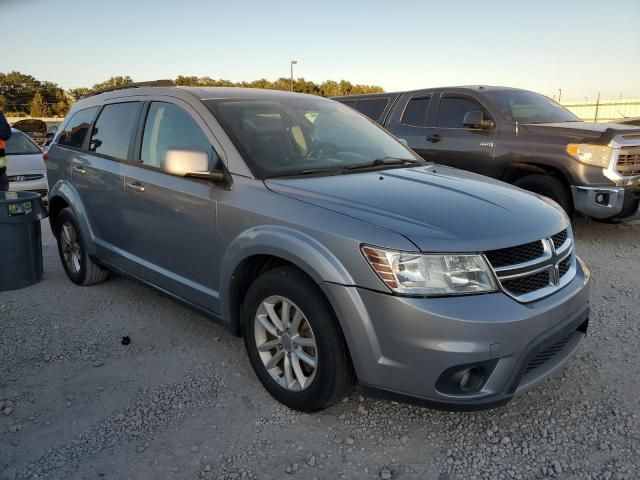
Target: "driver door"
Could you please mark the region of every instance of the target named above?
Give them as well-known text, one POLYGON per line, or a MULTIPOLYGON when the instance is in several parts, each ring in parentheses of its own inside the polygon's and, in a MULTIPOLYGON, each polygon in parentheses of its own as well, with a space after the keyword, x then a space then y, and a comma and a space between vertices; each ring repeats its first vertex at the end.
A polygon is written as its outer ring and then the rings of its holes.
POLYGON ((485 120, 492 120, 491 116, 478 100, 468 95, 448 93, 442 93, 439 99, 435 123, 427 129, 424 159, 485 175, 491 176, 494 168, 493 161, 496 146, 497 134, 495 123, 491 129, 487 130, 465 127, 463 121, 466 113, 472 111, 482 111, 485 120))

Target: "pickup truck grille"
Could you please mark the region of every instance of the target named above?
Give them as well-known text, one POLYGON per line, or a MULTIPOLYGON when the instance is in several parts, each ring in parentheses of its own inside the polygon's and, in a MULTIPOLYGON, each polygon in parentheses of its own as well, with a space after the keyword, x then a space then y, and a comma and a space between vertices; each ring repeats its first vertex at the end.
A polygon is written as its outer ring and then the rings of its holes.
POLYGON ((617 168, 619 175, 627 177, 640 175, 640 147, 632 147, 630 148, 623 148, 620 152, 617 161, 617 168))
POLYGON ((485 252, 485 256, 497 277, 504 292, 520 302, 530 302, 549 295, 567 285, 575 277, 576 263, 572 237, 568 228, 550 237, 518 246, 485 252))

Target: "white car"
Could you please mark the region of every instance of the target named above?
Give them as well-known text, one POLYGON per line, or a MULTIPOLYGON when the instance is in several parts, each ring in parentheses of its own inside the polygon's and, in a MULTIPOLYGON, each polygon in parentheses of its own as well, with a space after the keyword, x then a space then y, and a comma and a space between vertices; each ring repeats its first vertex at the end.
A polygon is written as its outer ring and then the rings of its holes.
POLYGON ((39 146, 28 136, 19 130, 12 128, 12 135, 6 143, 7 163, 7 174, 10 184, 9 191, 31 191, 36 192, 46 199, 48 192, 48 182, 46 169, 46 165, 43 158, 43 152, 39 146))

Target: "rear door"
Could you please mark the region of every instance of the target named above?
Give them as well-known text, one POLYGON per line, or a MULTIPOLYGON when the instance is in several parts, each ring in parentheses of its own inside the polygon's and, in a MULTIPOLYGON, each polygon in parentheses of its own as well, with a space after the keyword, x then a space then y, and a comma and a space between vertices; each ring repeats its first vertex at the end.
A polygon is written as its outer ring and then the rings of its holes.
POLYGON ((432 105, 432 93, 428 91, 421 92, 411 92, 403 96, 397 103, 391 114, 387 123, 387 129, 393 134, 400 139, 406 141, 410 148, 423 158, 428 159, 428 151, 426 137, 428 133, 428 121, 430 108, 432 105))
POLYGON ((191 106, 181 100, 158 97, 158 101, 152 101, 147 104, 140 124, 136 150, 136 162, 127 165, 125 184, 125 227, 129 236, 127 247, 127 269, 140 277, 209 311, 219 312, 217 273, 218 258, 216 225, 217 201, 225 189, 205 180, 180 177, 168 174, 163 169, 164 155, 168 149, 179 147, 201 147, 210 152, 210 168, 216 167, 221 160, 216 150, 221 151, 203 120, 191 106))
POLYGON ((123 188, 124 181, 122 161, 127 161, 131 156, 135 131, 142 105, 140 101, 108 102, 101 109, 91 127, 83 149, 75 153, 72 160, 72 181, 82 200, 99 256, 108 261, 117 265, 121 264, 120 260, 127 233, 124 227, 124 220, 122 215, 124 195, 123 188))
POLYGON ((478 99, 466 94, 445 92, 440 94, 435 117, 431 122, 426 137, 426 152, 425 159, 431 161, 486 175, 491 175, 493 168, 493 160, 497 135, 495 121, 478 99), (488 130, 477 128, 468 128, 463 125, 464 116, 468 111, 483 111, 484 120, 494 120, 494 127, 488 130))

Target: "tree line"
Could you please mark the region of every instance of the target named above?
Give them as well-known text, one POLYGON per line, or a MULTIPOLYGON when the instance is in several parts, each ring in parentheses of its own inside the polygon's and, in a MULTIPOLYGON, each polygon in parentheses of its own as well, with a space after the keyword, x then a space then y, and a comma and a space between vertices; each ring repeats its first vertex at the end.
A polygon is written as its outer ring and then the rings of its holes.
MULTIPOLYGON (((73 103, 91 91, 134 83, 130 76, 117 76, 89 87, 82 87, 65 90, 55 83, 39 80, 32 76, 14 71, 5 74, 0 71, 0 109, 8 116, 17 117, 30 116, 34 117, 65 116, 73 103)), ((328 80, 318 84, 301 77, 293 80, 293 91, 326 97, 383 92, 381 86, 358 84, 354 84, 345 80, 338 81, 328 80)), ((173 80, 177 86, 259 88, 281 90, 290 90, 291 83, 289 78, 282 77, 272 81, 263 78, 258 80, 237 82, 223 79, 216 79, 206 76, 181 76, 173 80)))

